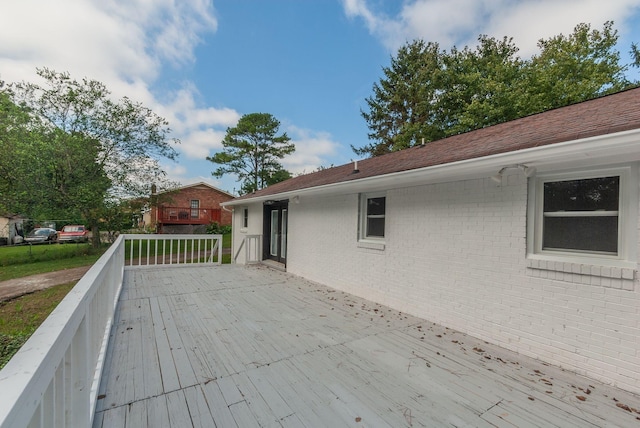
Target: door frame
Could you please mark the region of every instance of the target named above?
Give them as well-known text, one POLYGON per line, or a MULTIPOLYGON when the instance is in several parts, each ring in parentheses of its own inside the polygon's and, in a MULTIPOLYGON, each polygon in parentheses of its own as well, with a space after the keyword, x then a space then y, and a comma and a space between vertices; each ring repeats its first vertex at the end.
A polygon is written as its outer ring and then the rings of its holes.
POLYGON ((286 268, 287 250, 288 218, 288 200, 282 200, 278 201, 266 201, 263 206, 263 260, 272 260, 283 264, 286 268), (277 229, 274 234, 272 230, 273 220, 272 213, 276 213, 277 219, 276 227, 277 229), (276 242, 272 242, 275 238, 276 242))

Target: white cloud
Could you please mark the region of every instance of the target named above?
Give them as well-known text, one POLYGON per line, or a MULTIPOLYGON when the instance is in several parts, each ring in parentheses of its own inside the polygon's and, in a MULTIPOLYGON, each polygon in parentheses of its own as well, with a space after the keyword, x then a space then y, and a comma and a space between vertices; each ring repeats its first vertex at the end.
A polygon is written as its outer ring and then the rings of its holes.
POLYGON ((176 148, 189 159, 203 159, 222 148, 221 142, 228 128, 236 125, 241 115, 235 110, 228 108, 201 107, 197 105, 196 100, 198 93, 196 88, 190 84, 185 84, 183 88, 170 96, 171 100, 169 104, 156 106, 156 111, 168 120, 174 133, 181 139, 181 144, 176 148))
POLYGON ((571 33, 576 25, 583 22, 592 24, 592 28, 601 28, 605 21, 612 20, 616 22, 615 26, 623 35, 627 29, 625 19, 640 9, 640 0, 615 0, 604 3, 599 0, 409 0, 404 3, 400 12, 395 16, 388 16, 374 10, 366 0, 343 0, 343 8, 347 16, 362 18, 371 34, 378 38, 391 52, 395 52, 405 42, 418 38, 439 43, 443 49, 448 49, 455 45, 459 47, 476 45, 478 35, 483 34, 499 38, 504 36, 513 37, 516 45, 521 49, 520 54, 525 57, 537 52, 537 41, 542 38, 547 38, 562 33, 566 34, 571 33))
POLYGON ((212 151, 218 151, 222 149, 222 140, 225 134, 225 131, 219 131, 209 128, 209 129, 189 131, 181 140, 181 144, 176 148, 179 150, 189 159, 199 159, 206 162, 206 157, 212 154, 212 151))
POLYGON ((220 180, 215 179, 212 175, 206 175, 206 176, 192 173, 189 169, 182 165, 176 164, 166 164, 162 166, 167 174, 167 179, 172 182, 178 183, 182 186, 197 183, 204 182, 216 187, 223 189, 224 183, 220 180))
POLYGON ((177 164, 172 164, 168 165, 164 165, 163 167, 169 176, 174 177, 178 177, 183 176, 188 173, 188 172, 187 168, 181 165, 177 164))
POLYGON ((177 122, 172 127, 177 131, 181 132, 187 129, 212 126, 213 127, 225 127, 234 126, 240 118, 240 114, 233 109, 225 108, 218 109, 210 107, 204 108, 198 106, 195 99, 198 94, 197 90, 192 84, 186 83, 183 87, 171 95, 171 102, 165 106, 159 106, 160 109, 165 109, 164 114, 170 116, 171 122, 177 122))
POLYGON ((346 15, 351 18, 362 18, 371 34, 381 39, 388 48, 395 51, 406 39, 404 38, 401 20, 390 18, 382 14, 374 12, 367 3, 367 0, 343 0, 343 5, 346 15))
POLYGON ((296 151, 292 154, 285 157, 282 161, 284 168, 294 174, 310 173, 321 166, 329 167, 326 163, 328 158, 336 154, 340 146, 340 144, 333 140, 330 134, 326 132, 313 131, 292 126, 288 126, 286 130, 292 142, 296 147, 296 151))
POLYGON ((25 0, 5 4, 0 22, 0 67, 3 79, 9 81, 30 80, 35 76, 35 67, 47 67, 62 71, 68 71, 75 77, 88 77, 102 81, 112 88, 112 83, 122 80, 131 82, 156 78, 157 64, 151 51, 145 46, 144 28, 115 14, 109 14, 92 2, 76 0, 61 0, 54 2, 42 0, 25 0))
POLYGON ((112 18, 122 25, 122 34, 131 34, 141 30, 136 39, 143 42, 144 48, 150 55, 162 60, 167 60, 178 63, 194 61, 193 49, 201 40, 200 34, 217 31, 217 21, 215 17, 209 0, 193 0, 186 2, 171 0, 136 0, 124 2, 120 0, 91 0, 94 6, 108 16, 112 18))

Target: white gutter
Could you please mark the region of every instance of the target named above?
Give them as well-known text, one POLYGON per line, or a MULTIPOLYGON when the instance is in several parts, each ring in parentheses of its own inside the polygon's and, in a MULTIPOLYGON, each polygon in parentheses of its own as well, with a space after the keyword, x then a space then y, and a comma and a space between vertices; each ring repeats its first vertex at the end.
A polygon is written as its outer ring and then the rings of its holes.
POLYGON ((222 206, 232 206, 265 201, 287 199, 296 196, 312 196, 355 193, 418 185, 494 176, 505 165, 522 164, 535 167, 539 172, 562 168, 566 169, 635 161, 640 161, 640 129, 633 130, 575 140, 488 156, 410 170, 295 190, 225 202, 222 206))

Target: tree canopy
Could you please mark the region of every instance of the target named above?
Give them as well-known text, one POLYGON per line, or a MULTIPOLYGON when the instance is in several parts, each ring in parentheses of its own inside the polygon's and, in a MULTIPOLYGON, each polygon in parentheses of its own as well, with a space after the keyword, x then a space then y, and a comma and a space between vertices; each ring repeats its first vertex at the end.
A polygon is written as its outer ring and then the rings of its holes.
POLYGON ((616 47, 618 35, 611 22, 606 22, 602 30, 593 29, 587 24, 578 24, 571 35, 561 35, 538 41, 539 53, 528 59, 518 57, 519 49, 509 37, 498 39, 484 35, 479 36, 477 46, 473 49, 469 48, 444 50, 436 43, 417 40, 406 44, 400 48, 388 67, 383 67, 383 77, 373 85, 373 94, 366 99, 368 109, 361 112, 368 126, 370 143, 362 147, 351 147, 357 155, 376 156, 431 141, 495 124, 622 90, 638 83, 629 81, 625 74, 629 67, 640 65, 640 56, 635 45, 631 47, 632 63, 623 65, 616 47))
POLYGON ((124 97, 118 100, 112 97, 105 85, 95 80, 84 79, 80 81, 71 78, 68 73, 60 73, 46 69, 38 69, 38 75, 46 81, 44 86, 26 82, 0 87, 0 136, 4 151, 0 158, 0 187, 8 199, 0 208, 4 211, 24 214, 42 219, 63 218, 80 218, 92 227, 97 244, 99 240, 98 225, 108 206, 117 198, 147 196, 151 183, 164 183, 165 172, 159 166, 159 158, 176 159, 177 153, 172 145, 179 141, 168 138, 170 130, 166 121, 141 104, 124 97))
POLYGON ((253 113, 242 116, 236 126, 228 128, 225 136, 222 142, 223 150, 205 159, 220 165, 211 175, 219 178, 228 173, 235 174, 242 183, 240 193, 246 194, 291 177, 290 173, 283 168, 279 161, 285 156, 294 152, 295 148, 286 133, 278 135, 280 122, 269 113, 253 113))
POLYGON ((25 197, 24 192, 19 186, 22 180, 21 171, 28 167, 24 162, 25 141, 29 141, 29 132, 27 126, 30 120, 28 112, 25 108, 17 105, 13 102, 10 90, 0 81, 0 196, 0 213, 15 213, 20 212, 20 200, 25 197))

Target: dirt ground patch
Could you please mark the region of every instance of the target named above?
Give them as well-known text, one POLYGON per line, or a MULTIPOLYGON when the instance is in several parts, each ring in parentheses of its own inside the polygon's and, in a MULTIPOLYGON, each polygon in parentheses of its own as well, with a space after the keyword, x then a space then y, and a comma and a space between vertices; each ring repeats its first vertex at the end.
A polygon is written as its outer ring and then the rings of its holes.
POLYGON ((92 266, 81 267, 23 277, 0 282, 0 302, 12 299, 28 293, 48 288, 57 285, 73 282, 77 282, 92 266))

